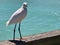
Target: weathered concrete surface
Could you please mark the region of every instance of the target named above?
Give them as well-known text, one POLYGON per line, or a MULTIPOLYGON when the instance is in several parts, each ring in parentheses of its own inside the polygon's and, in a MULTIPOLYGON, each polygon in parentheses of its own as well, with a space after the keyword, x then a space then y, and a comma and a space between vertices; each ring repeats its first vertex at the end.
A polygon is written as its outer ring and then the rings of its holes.
POLYGON ((40 34, 28 36, 27 37, 23 37, 22 41, 19 41, 19 39, 13 40, 4 41, 0 41, 0 45, 60 45, 60 30, 56 30, 54 31, 48 32, 40 34))

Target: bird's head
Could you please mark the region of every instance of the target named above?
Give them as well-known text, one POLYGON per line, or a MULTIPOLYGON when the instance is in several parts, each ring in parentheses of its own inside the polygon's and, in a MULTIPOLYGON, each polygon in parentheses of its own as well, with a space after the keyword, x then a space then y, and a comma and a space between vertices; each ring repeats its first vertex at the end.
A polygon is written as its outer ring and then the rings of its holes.
POLYGON ((23 5, 24 8, 28 7, 27 6, 27 2, 24 2, 23 5))

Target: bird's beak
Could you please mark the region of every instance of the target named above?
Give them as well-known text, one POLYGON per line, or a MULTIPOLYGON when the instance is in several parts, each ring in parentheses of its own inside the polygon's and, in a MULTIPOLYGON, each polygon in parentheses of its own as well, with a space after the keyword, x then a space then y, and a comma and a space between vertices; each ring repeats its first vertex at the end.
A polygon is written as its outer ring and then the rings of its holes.
POLYGON ((27 4, 26 7, 28 7, 27 4))

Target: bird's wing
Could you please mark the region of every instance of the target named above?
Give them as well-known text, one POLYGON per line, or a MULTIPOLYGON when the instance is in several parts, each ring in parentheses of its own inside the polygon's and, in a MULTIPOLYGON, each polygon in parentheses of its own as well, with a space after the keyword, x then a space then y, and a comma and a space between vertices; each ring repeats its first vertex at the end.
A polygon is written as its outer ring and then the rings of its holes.
POLYGON ((15 12, 14 12, 10 18, 10 20, 17 15, 18 15, 24 10, 21 8, 19 9, 15 12))
POLYGON ((23 8, 18 9, 16 12, 15 12, 11 15, 14 16, 20 14, 23 10, 23 8))
POLYGON ((21 8, 19 9, 15 12, 13 13, 9 20, 8 20, 6 25, 9 25, 10 22, 18 17, 18 15, 24 10, 21 8), (14 19, 13 20, 13 18, 14 18, 14 19))

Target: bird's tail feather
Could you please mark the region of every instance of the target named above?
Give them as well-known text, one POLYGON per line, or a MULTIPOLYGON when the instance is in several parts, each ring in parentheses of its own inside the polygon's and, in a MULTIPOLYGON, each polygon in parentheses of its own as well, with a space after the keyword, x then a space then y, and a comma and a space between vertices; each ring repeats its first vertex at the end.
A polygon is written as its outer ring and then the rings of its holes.
POLYGON ((9 21, 7 21, 6 24, 7 27, 9 25, 9 21))

